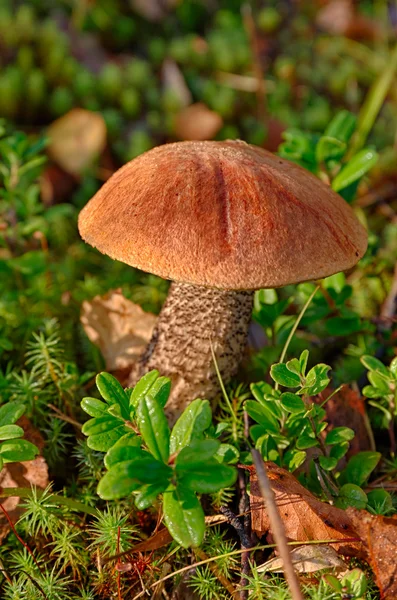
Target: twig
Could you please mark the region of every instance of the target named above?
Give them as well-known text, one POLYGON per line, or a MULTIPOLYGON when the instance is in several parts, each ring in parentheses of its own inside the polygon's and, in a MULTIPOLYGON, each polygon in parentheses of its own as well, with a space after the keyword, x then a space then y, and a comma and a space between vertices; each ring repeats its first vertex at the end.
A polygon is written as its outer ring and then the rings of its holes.
POLYGON ((19 535, 16 530, 12 521, 6 510, 0 502, 0 508, 1 510, 4 514, 14 534, 18 540, 28 552, 31 556, 38 569, 40 573, 42 572, 39 564, 31 549, 29 547, 19 535))
POLYGON ((283 523, 281 519, 265 468, 263 460, 258 450, 252 448, 251 452, 256 470, 260 490, 263 497, 271 526, 272 533, 274 538, 283 563, 283 567, 286 578, 291 594, 293 600, 304 600, 300 587, 298 578, 294 569, 293 564, 288 546, 287 540, 283 523))
POLYGON ((54 405, 50 403, 47 405, 56 413, 54 416, 60 419, 73 425, 80 430, 82 429, 82 425, 76 420, 66 415, 59 409, 54 405))

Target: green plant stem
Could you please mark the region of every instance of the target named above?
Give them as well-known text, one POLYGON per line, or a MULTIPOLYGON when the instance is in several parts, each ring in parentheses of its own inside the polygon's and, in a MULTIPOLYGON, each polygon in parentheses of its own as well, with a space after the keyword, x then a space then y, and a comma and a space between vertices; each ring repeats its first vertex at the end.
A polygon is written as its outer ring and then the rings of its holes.
MULTIPOLYGON (((56 494, 53 494, 48 498, 60 506, 65 506, 72 510, 73 510, 94 516, 98 516, 100 514, 97 510, 82 503, 66 497, 60 496, 56 494)), ((0 488, 0 497, 13 497, 30 498, 32 495, 32 488, 0 488)), ((42 495, 43 491, 36 488, 36 493, 39 499, 42 495)))
POLYGON ((386 62, 385 68, 374 82, 369 91, 359 113, 357 130, 352 139, 349 151, 346 157, 347 160, 353 156, 364 144, 368 135, 372 128, 391 86, 394 81, 394 75, 397 68, 397 44, 391 53, 389 58, 386 62))
POLYGON ((255 449, 251 449, 251 451, 258 479, 259 486, 266 508, 271 526, 271 530, 283 563, 283 569, 291 594, 293 600, 304 600, 300 587, 298 578, 294 569, 288 545, 284 526, 278 510, 275 498, 266 471, 265 465, 259 451, 255 449))
MULTIPOLYGON (((284 362, 288 349, 290 343, 298 327, 300 322, 303 317, 313 298, 321 286, 317 285, 301 310, 289 334, 282 351, 279 361, 280 363, 284 362)), ((277 390, 280 384, 276 383, 274 388, 277 390)))

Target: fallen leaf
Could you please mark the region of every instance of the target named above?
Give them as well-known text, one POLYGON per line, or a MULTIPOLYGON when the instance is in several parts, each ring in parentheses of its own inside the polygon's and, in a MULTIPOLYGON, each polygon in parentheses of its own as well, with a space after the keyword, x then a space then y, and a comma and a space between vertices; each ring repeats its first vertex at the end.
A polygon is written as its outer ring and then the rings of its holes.
MULTIPOLYGON (((347 564, 339 557, 335 549, 327 545, 308 544, 296 547, 290 550, 290 554, 295 570, 300 573, 311 573, 326 569, 336 569, 346 571, 348 568, 347 564)), ((284 571, 283 561, 280 557, 276 557, 257 567, 257 572, 265 572, 269 571, 278 573, 284 571)))
POLYGON ((382 599, 387 600, 395 600, 397 597, 397 517, 385 517, 378 515, 373 515, 364 510, 359 510, 349 507, 346 512, 363 543, 366 554, 366 559, 373 569, 376 579, 377 584, 381 592, 382 599))
MULTIPOLYGON (((343 554, 360 555, 361 547, 357 534, 346 512, 319 500, 298 482, 292 474, 271 462, 265 463, 270 483, 281 518, 284 524, 286 536, 289 541, 311 541, 320 540, 326 542, 330 540, 339 540, 341 541, 332 545, 343 554)), ((250 503, 252 516, 252 530, 260 537, 270 531, 270 524, 259 487, 258 481, 254 467, 249 467, 251 487, 250 503)))
POLYGON ((96 158, 104 150, 106 142, 106 127, 104 119, 100 114, 80 108, 75 108, 51 124, 47 131, 49 138, 48 154, 57 163, 68 173, 75 175, 79 175, 92 164, 96 158))
POLYGON ((175 133, 178 138, 182 140, 211 140, 223 126, 223 119, 219 114, 211 110, 204 103, 195 103, 182 110, 177 116, 175 122, 175 133))
MULTIPOLYGON (((1 498, 1 488, 29 487, 36 486, 44 490, 49 483, 48 468, 44 458, 38 455, 34 460, 23 462, 6 464, 0 472, 0 501, 14 525, 23 511, 20 502, 20 498, 15 496, 11 497, 1 498)), ((25 433, 24 438, 37 446, 41 452, 44 446, 44 440, 40 433, 35 429, 26 417, 22 417, 18 420, 17 424, 23 428, 25 433)), ((0 541, 4 539, 10 530, 10 526, 3 512, 0 513, 0 541)))
POLYGON ((119 289, 109 292, 103 296, 97 296, 90 301, 83 302, 81 314, 81 322, 88 337, 102 352, 107 369, 111 371, 123 370, 131 367, 143 351, 150 340, 157 317, 153 314, 144 312, 141 307, 125 298, 119 289))

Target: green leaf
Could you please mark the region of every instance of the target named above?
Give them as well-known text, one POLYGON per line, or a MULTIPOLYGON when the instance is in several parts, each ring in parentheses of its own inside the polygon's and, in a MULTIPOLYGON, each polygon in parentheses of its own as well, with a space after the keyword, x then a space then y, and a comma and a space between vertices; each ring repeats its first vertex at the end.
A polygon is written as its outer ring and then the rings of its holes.
POLYGON ((352 440, 355 436, 355 432, 351 429, 347 427, 336 427, 330 431, 327 435, 325 440, 325 444, 329 445, 333 445, 352 440))
POLYGON ((111 467, 98 484, 98 493, 100 497, 107 500, 124 497, 133 491, 139 489, 142 485, 153 484, 162 484, 165 488, 172 475, 172 469, 148 454, 141 458, 120 462, 111 467))
POLYGON ((13 424, 24 414, 25 410, 25 406, 19 402, 14 401, 10 401, 0 407, 0 426, 8 425, 13 424))
POLYGON ((369 355, 363 355, 360 359, 362 363, 368 370, 373 371, 377 371, 381 373, 387 377, 391 376, 390 375, 389 371, 385 365, 378 359, 369 355))
POLYGON ((354 156, 350 160, 346 166, 336 175, 332 182, 332 189, 337 192, 345 188, 361 178, 366 173, 378 162, 378 153, 371 149, 366 148, 360 151, 354 156))
POLYGON ((168 400, 170 394, 171 388, 171 382, 169 378, 165 377, 159 377, 153 384, 150 389, 150 395, 156 399, 163 408, 164 408, 168 400))
POLYGON ((284 363, 279 363, 272 366, 270 372, 272 379, 277 383, 285 387, 293 387, 291 388, 299 387, 301 383, 299 376, 291 372, 284 363))
POLYGON ((140 432, 146 445, 155 458, 167 464, 170 453, 170 430, 163 408, 158 401, 149 394, 139 400, 137 412, 137 421, 140 432))
POLYGON ((397 377, 397 357, 396 357, 391 361, 390 366, 390 371, 395 378, 397 377))
POLYGON ((389 385, 387 381, 383 378, 381 374, 376 371, 369 371, 368 374, 368 378, 370 382, 374 388, 378 389, 382 396, 386 396, 392 393, 389 385))
POLYGON ((0 426, 0 440, 4 440, 13 439, 23 436, 24 432, 22 428, 16 425, 10 424, 12 425, 6 425, 0 426))
POLYGON ((109 405, 117 404, 120 405, 123 418, 127 420, 129 419, 129 406, 127 394, 117 379, 109 373, 103 372, 96 376, 96 384, 101 395, 109 405))
POLYGON ((351 137, 354 132, 356 126, 357 120, 356 116, 350 112, 346 110, 342 110, 336 114, 327 127, 324 133, 327 136, 335 138, 343 142, 347 143, 351 137))
POLYGON ((301 365, 300 361, 296 358, 292 358, 294 359, 289 360, 286 364, 287 369, 293 373, 297 374, 299 377, 300 373, 301 365))
POLYGON ((349 483, 342 486, 339 491, 339 495, 334 504, 339 508, 345 509, 352 506, 358 509, 365 509, 367 505, 368 501, 367 496, 363 490, 357 485, 349 483))
POLYGON ((211 425, 212 417, 212 412, 208 400, 195 399, 184 411, 175 424, 172 431, 170 439, 170 453, 173 454, 180 451, 183 447, 189 445, 192 440, 196 440, 202 438, 205 430, 211 425))
POLYGON ((304 434, 300 435, 296 443, 296 448, 300 450, 305 450, 309 448, 318 446, 319 444, 316 438, 311 435, 306 434, 308 433, 302 433, 304 434))
POLYGON ((302 352, 299 359, 300 365, 300 371, 303 376, 305 376, 306 371, 308 362, 309 355, 309 351, 306 349, 302 351, 302 352))
POLYGON ((279 433, 280 429, 280 426, 277 420, 270 411, 265 405, 253 400, 249 400, 245 402, 245 409, 249 416, 258 423, 264 427, 270 432, 275 433, 279 433))
POLYGON ((306 406, 302 399, 298 396, 289 392, 286 392, 281 395, 281 403, 284 409, 292 413, 300 413, 306 411, 306 406))
POLYGON ((330 471, 334 469, 337 465, 338 461, 337 459, 332 457, 320 456, 319 459, 319 463, 322 468, 327 471, 330 471))
POLYGON ((379 452, 367 451, 361 452, 351 457, 345 469, 341 472, 340 479, 340 483, 351 483, 361 487, 365 483, 381 459, 381 455, 379 452))
POLYGON ((237 472, 236 468, 219 463, 216 459, 211 459, 206 461, 194 463, 187 467, 181 468, 176 464, 176 473, 180 485, 184 487, 200 493, 213 493, 223 488, 233 485, 237 477, 237 472))
POLYGON ((330 457, 335 458, 339 461, 347 452, 349 448, 349 444, 348 442, 344 442, 333 446, 330 450, 330 457))
POLYGON ((195 494, 190 490, 179 488, 175 489, 174 486, 170 486, 164 493, 163 498, 164 520, 169 532, 179 545, 186 548, 199 546, 202 542, 205 531, 205 519, 203 510, 199 501, 195 494))
POLYGON ((378 398, 382 397, 382 393, 379 389, 369 385, 368 385, 363 388, 363 395, 367 398, 378 398))
POLYGON ((225 443, 220 445, 220 446, 214 457, 218 462, 226 464, 234 464, 238 462, 240 454, 237 448, 230 444, 225 443))
POLYGON ((144 510, 148 508, 153 505, 159 495, 164 492, 168 485, 168 481, 167 483, 160 482, 162 483, 156 483, 145 486, 143 490, 138 493, 135 499, 135 504, 138 510, 144 510))
POLYGON ((300 394, 305 394, 310 396, 314 396, 318 394, 326 388, 330 381, 329 377, 327 375, 331 366, 321 363, 313 367, 308 373, 305 380, 305 384, 299 391, 300 394))
POLYGON ((134 433, 127 433, 118 440, 108 451, 104 458, 104 463, 106 468, 109 469, 117 463, 145 456, 145 452, 141 448, 142 439, 134 433))
POLYGON ((358 600, 362 600, 364 596, 367 589, 367 582, 365 573, 359 568, 355 568, 347 573, 341 580, 342 589, 352 593, 348 595, 358 600))
POLYGON ((105 500, 110 500, 123 498, 129 495, 134 491, 140 488, 141 484, 130 474, 130 470, 126 468, 127 463, 123 462, 116 465, 103 476, 98 485, 97 492, 100 497, 105 500))
POLYGON ((220 443, 218 440, 208 439, 203 440, 194 440, 187 446, 178 453, 175 463, 177 468, 193 468, 194 464, 203 462, 213 457, 220 447, 220 443))
POLYGON ((38 455, 39 451, 37 447, 33 444, 26 440, 19 439, 3 442, 0 446, 0 456, 4 463, 29 461, 34 459, 38 455))
POLYGON ((99 417, 103 416, 107 409, 107 405, 103 402, 95 398, 85 397, 81 402, 81 406, 84 411, 92 417, 99 417))
POLYGON ((346 143, 342 142, 335 138, 327 135, 322 135, 316 147, 316 158, 317 162, 321 164, 323 162, 332 158, 337 159, 341 158, 344 154, 347 148, 346 143))
POLYGON ((144 375, 137 383, 133 389, 130 395, 129 402, 131 408, 136 409, 138 405, 140 400, 145 397, 150 390, 152 386, 159 377, 159 372, 156 370, 152 370, 144 375))
POLYGON ((272 461, 278 464, 280 463, 280 456, 277 445, 273 437, 268 434, 265 434, 259 438, 256 442, 255 446, 260 452, 262 456, 265 461, 272 461))
POLYGON ((82 429, 83 434, 88 436, 87 445, 91 448, 99 451, 106 452, 124 435, 131 431, 118 419, 110 415, 106 414, 104 416, 88 420, 83 426, 82 429))
POLYGON ((301 451, 294 450, 288 452, 284 455, 284 459, 285 463, 288 467, 288 470, 292 472, 297 469, 305 462, 306 456, 306 451, 301 451))

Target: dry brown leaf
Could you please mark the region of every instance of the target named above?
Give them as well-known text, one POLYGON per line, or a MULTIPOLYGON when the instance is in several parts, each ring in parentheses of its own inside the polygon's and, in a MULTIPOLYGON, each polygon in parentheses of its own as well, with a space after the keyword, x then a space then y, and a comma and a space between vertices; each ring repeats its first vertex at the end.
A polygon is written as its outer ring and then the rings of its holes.
MULTIPOLYGON (((300 573, 311 573, 326 569, 337 569, 340 571, 346 571, 348 568, 347 564, 339 557, 335 549, 327 545, 307 544, 305 545, 291 548, 290 554, 295 570, 300 573)), ((259 566, 257 569, 258 572, 284 572, 283 562, 282 558, 276 557, 259 566)))
POLYGON ((50 125, 47 131, 50 141, 48 148, 49 156, 68 173, 75 175, 81 174, 86 168, 90 166, 98 155, 104 150, 106 142, 106 127, 104 119, 100 114, 83 109, 77 108, 70 111, 50 125))
POLYGON ((175 133, 178 138, 182 140, 211 140, 223 126, 223 119, 219 114, 211 110, 204 103, 195 103, 182 110, 177 116, 175 122, 175 133))
MULTIPOLYGON (((47 464, 42 456, 38 456, 32 461, 6 464, 1 471, 0 476, 0 488, 27 487, 36 486, 43 489, 48 485, 49 481, 47 464)), ((41 452, 44 446, 44 441, 40 433, 35 429, 26 417, 22 417, 18 420, 17 424, 23 428, 25 433, 24 438, 37 446, 41 452)), ((19 497, 11 497, 1 498, 1 491, 0 494, 0 501, 14 525, 22 513, 19 497)), ((3 512, 0 513, 0 542, 10 532, 10 526, 3 512)))
POLYGON ((157 317, 153 314, 144 312, 141 307, 125 298, 119 289, 109 292, 103 296, 97 296, 91 301, 83 302, 81 314, 81 322, 88 337, 101 350, 108 370, 112 371, 123 370, 131 367, 143 351, 150 339, 157 317))
POLYGON ((351 507, 346 511, 354 527, 361 539, 364 545, 366 553, 366 558, 374 571, 376 578, 377 584, 384 600, 395 600, 397 597, 397 517, 385 517, 377 515, 373 515, 363 510, 358 510, 351 507))
MULTIPOLYGON (((279 511, 285 528, 286 536, 289 541, 314 541, 341 540, 333 545, 335 549, 347 554, 360 555, 361 543, 357 541, 358 536, 346 512, 317 499, 305 488, 298 481, 292 474, 271 462, 266 462, 266 469, 279 511)), ((260 491, 256 474, 254 468, 250 467, 251 494, 250 499, 252 518, 252 530, 260 536, 270 531, 270 524, 260 491)))

